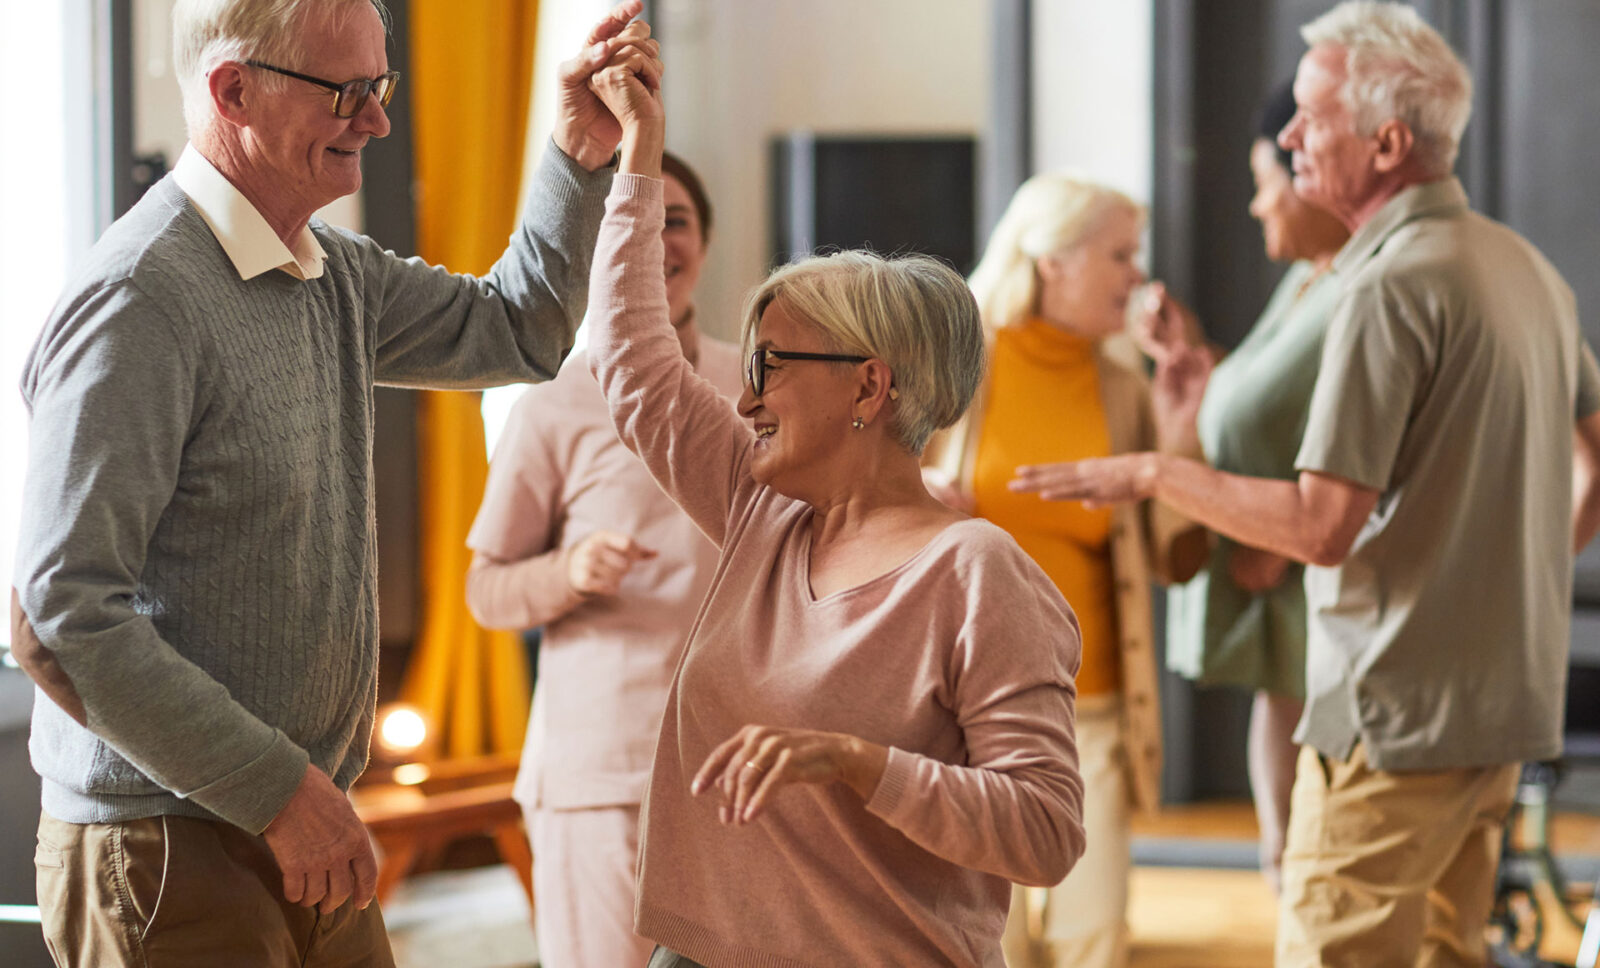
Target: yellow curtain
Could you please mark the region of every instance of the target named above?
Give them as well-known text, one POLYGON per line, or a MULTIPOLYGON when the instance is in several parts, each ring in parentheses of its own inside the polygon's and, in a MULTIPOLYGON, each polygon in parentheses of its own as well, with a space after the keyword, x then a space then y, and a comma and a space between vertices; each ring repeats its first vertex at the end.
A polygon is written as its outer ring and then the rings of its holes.
MULTIPOLYGON (((413 116, 418 254, 455 272, 486 273, 502 252, 516 219, 537 20, 537 0, 412 0, 409 9, 410 65, 408 75, 413 116)), ((428 715, 437 734, 431 749, 447 758, 516 751, 522 743, 529 705, 529 673, 519 636, 480 629, 465 607, 464 590, 470 555, 464 542, 483 492, 487 469, 479 393, 425 392, 418 399, 420 554, 420 628, 401 693, 428 715)))

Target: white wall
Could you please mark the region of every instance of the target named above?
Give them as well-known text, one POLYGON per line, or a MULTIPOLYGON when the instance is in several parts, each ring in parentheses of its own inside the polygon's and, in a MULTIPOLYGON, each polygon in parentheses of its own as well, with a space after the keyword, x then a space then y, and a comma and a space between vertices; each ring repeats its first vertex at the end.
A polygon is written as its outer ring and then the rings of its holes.
POLYGON ((711 256, 701 281, 698 309, 707 331, 734 336, 741 299, 764 275, 768 258, 768 140, 792 128, 809 128, 818 133, 984 134, 989 96, 989 3, 972 0, 812 0, 803 3, 755 0, 658 0, 658 14, 667 70, 664 80, 669 147, 699 169, 714 203, 716 228, 711 256))
POLYGON ((1147 204, 1151 196, 1153 137, 1153 0, 1033 0, 1034 171, 1074 168, 1147 204))

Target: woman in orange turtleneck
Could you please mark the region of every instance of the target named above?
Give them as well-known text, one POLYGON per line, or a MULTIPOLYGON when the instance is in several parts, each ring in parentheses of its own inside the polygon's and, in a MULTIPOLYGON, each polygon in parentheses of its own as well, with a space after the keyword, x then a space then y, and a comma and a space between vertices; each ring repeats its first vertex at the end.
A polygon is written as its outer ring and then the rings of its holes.
POLYGON ((1126 903, 1131 809, 1157 806, 1160 780, 1160 729, 1149 583, 1152 577, 1182 579, 1198 565, 1205 550, 1203 534, 1160 506, 1089 510, 1074 502, 1049 502, 1008 488, 1018 467, 1158 447, 1141 359, 1124 334, 1128 298, 1144 279, 1135 262, 1144 212, 1123 194, 1065 175, 1044 173, 1027 181, 1014 196, 970 282, 982 312, 992 354, 988 376, 964 421, 928 447, 929 485, 947 484, 945 499, 1006 529, 1054 581, 1075 612, 1082 632, 1083 658, 1078 677, 1078 745, 1084 782, 1088 851, 1067 879, 1040 899, 1018 887, 1007 929, 1006 952, 1010 968, 1066 965, 1117 968, 1127 963, 1126 903))

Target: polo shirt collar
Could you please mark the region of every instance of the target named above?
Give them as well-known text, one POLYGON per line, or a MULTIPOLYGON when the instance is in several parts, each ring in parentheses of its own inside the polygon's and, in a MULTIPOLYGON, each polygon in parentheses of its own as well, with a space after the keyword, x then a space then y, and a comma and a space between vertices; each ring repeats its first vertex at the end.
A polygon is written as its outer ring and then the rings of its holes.
POLYGON ((175 181, 188 197, 217 239, 242 279, 247 280, 276 269, 303 281, 319 278, 323 273, 326 254, 308 227, 303 227, 292 248, 285 245, 254 205, 202 154, 190 143, 184 149, 173 171, 175 181))
POLYGON ((1455 213, 1467 209, 1468 198, 1458 178, 1451 176, 1445 178, 1408 187, 1389 199, 1347 242, 1333 260, 1333 268, 1336 273, 1344 274, 1355 269, 1368 260, 1394 232, 1407 223, 1419 218, 1455 213))

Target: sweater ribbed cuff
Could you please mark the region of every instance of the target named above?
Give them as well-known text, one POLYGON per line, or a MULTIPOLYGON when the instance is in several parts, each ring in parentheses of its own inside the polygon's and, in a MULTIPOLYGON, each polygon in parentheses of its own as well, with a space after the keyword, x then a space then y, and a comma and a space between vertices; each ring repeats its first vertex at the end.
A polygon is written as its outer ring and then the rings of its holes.
POLYGON ((644 175, 622 173, 616 175, 611 185, 611 197, 619 199, 624 198, 633 198, 645 201, 655 201, 664 198, 664 180, 644 175))
POLYGON ((914 756, 894 747, 889 747, 886 765, 877 787, 865 807, 869 812, 886 820, 894 813, 909 785, 914 767, 914 756))
POLYGON ((252 761, 215 781, 188 793, 186 797, 227 821, 253 834, 259 834, 267 827, 292 797, 305 775, 309 760, 308 752, 295 744, 281 731, 275 730, 272 744, 252 761))
POLYGON ((615 165, 603 167, 592 172, 585 169, 556 146, 552 138, 547 144, 534 178, 535 190, 529 201, 538 203, 540 194, 546 194, 548 203, 557 211, 576 211, 598 219, 598 212, 603 209, 603 201, 615 175, 615 165))

